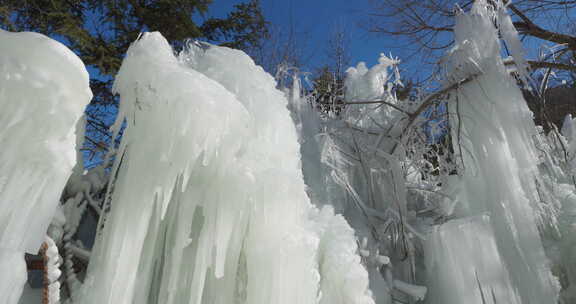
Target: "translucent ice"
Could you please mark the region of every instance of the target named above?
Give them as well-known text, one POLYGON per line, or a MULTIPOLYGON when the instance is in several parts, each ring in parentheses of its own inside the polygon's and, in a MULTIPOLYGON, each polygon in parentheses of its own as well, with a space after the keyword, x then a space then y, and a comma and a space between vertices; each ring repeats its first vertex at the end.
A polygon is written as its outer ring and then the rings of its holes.
POLYGON ((368 288, 368 277, 357 256, 354 234, 343 218, 335 215, 329 208, 319 211, 311 205, 305 191, 299 160, 299 148, 295 127, 290 118, 284 94, 275 89, 276 82, 241 51, 192 42, 177 58, 166 40, 158 33, 146 33, 130 47, 116 80, 115 89, 121 97, 118 127, 125 120, 127 125, 114 168, 116 175, 109 216, 105 219, 101 238, 95 244, 81 303, 255 303, 373 303, 368 288))
POLYGON ((60 195, 76 161, 75 142, 75 126, 92 96, 88 83, 88 73, 79 58, 62 44, 38 33, 13 33, 0 30, 0 125, 0 211, 0 257, 0 298, 9 303, 17 303, 26 276, 23 252, 37 253, 44 238, 46 231, 58 204, 60 195))

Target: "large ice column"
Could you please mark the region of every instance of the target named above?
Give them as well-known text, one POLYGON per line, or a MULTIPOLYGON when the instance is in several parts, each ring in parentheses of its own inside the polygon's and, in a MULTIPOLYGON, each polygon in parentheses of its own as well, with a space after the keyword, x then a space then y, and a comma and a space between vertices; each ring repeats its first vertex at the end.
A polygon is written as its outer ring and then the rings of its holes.
POLYGON ((26 277, 24 259, 24 252, 35 253, 39 250, 49 224, 58 204, 60 195, 76 161, 75 148, 75 126, 92 96, 89 86, 88 74, 81 60, 71 51, 60 43, 40 34, 27 32, 13 33, 0 30, 0 137, 0 252, 0 298, 11 303, 18 300, 26 277), (11 292, 17 295, 12 297, 3 292, 11 292))
POLYGON ((257 184, 266 183, 256 188, 252 195, 263 198, 252 202, 257 209, 264 208, 252 215, 246 240, 245 250, 247 262, 247 303, 313 303, 319 296, 321 303, 373 303, 369 296, 367 275, 356 252, 355 238, 351 229, 343 218, 334 215, 324 207, 320 212, 325 216, 317 217, 318 210, 312 207, 306 194, 300 164, 300 149, 297 132, 290 117, 285 96, 275 88, 276 84, 274 80, 242 52, 226 48, 210 48, 204 51, 202 46, 191 46, 190 50, 181 56, 190 66, 217 81, 236 95, 254 119, 255 125, 251 136, 247 139, 246 164, 254 176, 257 184), (272 280, 254 279, 271 276, 272 280), (250 297, 256 293, 258 297, 250 297), (270 189, 275 189, 271 194, 270 189))
MULTIPOLYGON (((550 270, 549 260, 545 254, 538 230, 538 203, 535 182, 538 161, 532 138, 535 131, 531 113, 514 78, 509 75, 500 56, 498 33, 493 22, 493 7, 484 1, 477 1, 469 14, 460 13, 455 30, 456 46, 450 56, 449 75, 453 76, 449 83, 466 79, 462 85, 450 94, 451 120, 454 124, 452 136, 455 151, 463 158, 462 193, 459 194, 457 216, 477 216, 486 212, 503 266, 500 274, 497 267, 484 268, 478 272, 479 277, 493 276, 500 277, 507 271, 513 288, 517 291, 522 303, 555 303, 558 296, 558 285, 550 270)), ((459 258, 440 262, 443 258, 437 257, 438 266, 455 269, 471 267, 467 261, 459 258)), ((463 292, 461 297, 451 302, 433 302, 438 303, 472 303, 479 300, 463 292)), ((514 303, 516 297, 496 294, 497 303, 514 303)), ((461 281, 473 282, 470 271, 464 279, 454 276, 453 282, 457 287, 461 281)), ((470 224, 470 228, 487 237, 489 230, 470 224)), ((453 254, 467 255, 471 248, 457 248, 453 254)), ((430 281, 438 279, 434 272, 430 272, 430 281)), ((477 283, 460 288, 479 288, 477 283)), ((452 229, 446 226, 435 233, 452 229)), ((454 235, 457 231, 443 232, 454 235)), ((449 294, 455 291, 445 290, 449 294)))
MULTIPOLYGON (((148 280, 138 273, 139 266, 150 252, 144 244, 148 229, 152 230, 167 213, 169 203, 175 194, 173 190, 177 184, 188 183, 192 173, 205 170, 215 157, 228 157, 229 161, 219 163, 221 172, 231 165, 235 154, 240 152, 240 139, 244 137, 250 120, 245 109, 238 103, 234 96, 217 83, 197 72, 181 66, 167 41, 158 33, 146 34, 130 47, 113 87, 121 96, 116 129, 125 121, 126 127, 116 158, 114 169, 113 192, 110 204, 110 211, 103 222, 102 237, 96 241, 84 286, 82 303, 148 303, 133 301, 136 283, 148 280), (227 143, 220 150, 220 142, 227 143)), ((179 214, 191 216, 187 220, 191 222, 197 202, 193 201, 186 207, 188 212, 179 214)), ((208 195, 225 195, 220 189, 206 190, 208 195)), ((171 248, 177 255, 184 248, 171 248)), ((187 240, 191 231, 187 231, 181 237, 187 240)), ((212 178, 208 175, 203 178, 208 182, 212 178)), ((169 225, 179 226, 176 220, 169 225)), ((183 268, 192 267, 184 263, 183 268)))
POLYGON ((275 81, 242 52, 203 44, 193 44, 177 58, 167 42, 159 33, 146 33, 130 47, 114 86, 121 97, 120 117, 117 126, 125 119, 127 125, 114 168, 117 173, 109 213, 105 222, 101 239, 97 240, 83 291, 81 303, 215 303, 225 304, 234 303, 312 303, 338 292, 345 303, 372 303, 366 274, 357 255, 353 232, 342 218, 334 215, 327 216, 311 206, 306 194, 299 163, 299 148, 295 129, 286 108, 287 102, 282 92, 275 90, 275 81), (339 235, 331 235, 328 230, 340 231, 339 235))

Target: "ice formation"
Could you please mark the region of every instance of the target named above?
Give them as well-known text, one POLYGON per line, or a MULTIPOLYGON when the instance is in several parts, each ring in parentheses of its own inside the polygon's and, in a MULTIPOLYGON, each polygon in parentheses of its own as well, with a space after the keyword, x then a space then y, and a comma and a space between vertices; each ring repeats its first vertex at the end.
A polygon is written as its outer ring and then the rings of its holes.
POLYGON ((366 63, 362 62, 358 63, 356 67, 351 67, 347 69, 345 82, 346 90, 345 94, 348 101, 361 101, 378 100, 386 96, 386 94, 391 87, 393 76, 395 76, 395 82, 400 83, 399 71, 397 66, 400 62, 399 60, 388 57, 380 53, 379 64, 367 69, 366 63), (392 76, 389 69, 392 69, 394 73, 392 76))
POLYGON ((194 42, 177 57, 160 33, 145 33, 129 50, 114 85, 121 98, 117 128, 125 121, 127 125, 113 170, 117 177, 110 184, 113 189, 109 213, 105 220, 101 238, 97 240, 82 293, 81 303, 267 303, 373 303, 368 288, 368 276, 357 255, 354 233, 343 218, 334 214, 330 208, 317 209, 311 205, 306 194, 301 171, 296 131, 287 109, 287 101, 283 93, 275 89, 276 82, 241 51, 194 42))
MULTIPOLYGON (((575 184, 576 124, 569 115, 558 138, 549 139, 535 126, 512 71, 528 84, 528 66, 516 31, 502 1, 477 0, 470 13, 458 13, 454 48, 448 53, 446 86, 448 103, 454 153, 448 171, 426 175, 424 167, 430 165, 415 140, 426 117, 416 112, 423 100, 400 102, 394 92, 401 84, 396 61, 381 54, 378 65, 368 68, 363 62, 347 70, 343 112, 325 121, 294 77, 292 89, 276 90, 276 82, 243 52, 193 41, 177 56, 160 33, 145 33, 129 48, 113 88, 122 97, 114 133, 126 128, 109 174, 103 167, 87 173, 75 165, 74 142, 81 146, 84 120, 79 118, 90 96, 87 73, 79 59, 62 45, 39 34, 0 32, 0 144, 0 297, 7 304, 18 303, 26 276, 23 252, 36 253, 48 227, 48 257, 49 302, 58 302, 59 264, 55 243, 60 245, 67 302, 89 304, 204 303, 219 304, 372 304, 413 303, 423 301, 429 304, 535 304, 576 302, 576 240, 576 203, 575 184), (72 241, 87 207, 102 215, 96 245, 91 253, 72 241), (91 260, 85 279, 75 272, 73 259, 91 260), (514 71, 501 56, 500 42, 505 42, 514 60, 514 71), (72 172, 58 215, 52 218, 64 183, 72 172), (552 143, 564 145, 565 159, 560 160, 552 143), (111 176, 105 195, 107 174, 111 176), (357 246, 356 234, 363 239, 357 246), (429 191, 435 198, 420 193, 429 191)), ((27 289, 21 303, 39 296, 34 290, 27 289)))
POLYGON ((457 290, 443 288, 430 290, 435 299, 431 303, 445 304, 458 303, 555 303, 558 297, 558 284, 550 269, 550 264, 543 247, 538 228, 539 201, 535 184, 538 160, 532 140, 536 130, 530 112, 514 79, 508 74, 501 58, 498 34, 493 22, 493 12, 485 1, 476 1, 470 13, 459 13, 455 30, 456 45, 449 58, 449 84, 459 81, 464 82, 450 97, 451 114, 455 121, 452 135, 454 148, 463 160, 462 177, 460 181, 461 191, 457 195, 458 205, 454 213, 460 224, 449 223, 434 231, 430 243, 431 250, 449 256, 432 255, 428 257, 427 269, 453 269, 461 274, 428 271, 429 282, 444 280, 443 286, 458 286, 457 290), (486 256, 472 257, 475 246, 455 246, 454 241, 465 236, 482 239, 482 249, 486 256))
MULTIPOLYGON (((398 70, 398 60, 389 58, 381 54, 377 64, 369 68, 362 62, 347 70, 344 101, 348 104, 339 114, 327 120, 324 125, 323 141, 320 149, 322 162, 328 169, 325 174, 346 193, 338 197, 336 201, 341 207, 344 215, 359 236, 363 239, 360 253, 369 273, 371 290, 377 303, 383 304, 414 301, 425 299, 427 288, 418 284, 423 281, 415 276, 415 259, 417 254, 414 245, 423 234, 412 226, 416 217, 407 212, 408 202, 405 174, 405 167, 406 154, 397 139, 402 133, 408 118, 406 114, 414 104, 401 103, 395 95, 393 89, 401 86, 398 70), (405 231, 399 231, 405 227, 410 227, 405 231)), ((310 119, 309 115, 299 115, 304 119, 310 119)), ((315 162, 309 158, 308 163, 315 162)))
POLYGON ((345 191, 334 182, 330 175, 332 168, 323 161, 323 157, 327 157, 322 152, 325 142, 330 140, 326 133, 327 114, 323 114, 317 109, 315 100, 311 96, 306 94, 302 87, 301 78, 297 74, 293 76, 292 88, 284 88, 288 96, 290 112, 296 126, 300 147, 303 177, 306 185, 307 194, 314 205, 319 206, 330 205, 339 213, 344 212, 345 202, 345 191))
POLYGON ((61 270, 59 269, 61 262, 61 257, 59 256, 58 249, 54 241, 49 237, 45 237, 45 250, 44 254, 45 258, 45 270, 44 270, 46 274, 45 279, 45 283, 47 286, 47 292, 44 296, 47 301, 47 304, 58 304, 60 300, 60 284, 58 280, 61 274, 61 270))
POLYGON ((58 204, 60 195, 75 163, 75 126, 92 96, 89 87, 87 71, 79 58, 61 43, 37 33, 13 33, 0 30, 0 108, 0 143, 2 147, 0 152, 0 223, 0 295, 5 303, 17 303, 26 279, 25 252, 36 254, 39 250, 49 224, 58 204))

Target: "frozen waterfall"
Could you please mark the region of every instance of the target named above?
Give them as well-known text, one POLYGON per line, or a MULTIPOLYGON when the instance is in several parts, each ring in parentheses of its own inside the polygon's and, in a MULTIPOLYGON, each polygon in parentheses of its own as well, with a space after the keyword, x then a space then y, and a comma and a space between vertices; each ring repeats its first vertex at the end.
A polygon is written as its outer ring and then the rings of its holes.
POLYGON ((176 57, 167 41, 158 33, 146 33, 130 47, 115 82, 115 90, 122 96, 116 129, 125 121, 126 128, 113 170, 117 177, 112 183, 113 190, 109 214, 103 222, 102 237, 97 242, 82 293, 82 303, 255 303, 332 303, 373 303, 368 286, 368 276, 360 261, 353 231, 342 217, 334 214, 330 207, 319 210, 312 206, 306 194, 300 164, 300 154, 296 131, 287 109, 287 100, 283 93, 275 89, 275 81, 241 51, 199 43, 190 43, 184 52, 176 57))
MULTIPOLYGON (((457 195, 458 205, 454 215, 461 218, 438 227, 434 230, 428 244, 427 268, 431 289, 431 304, 480 303, 555 303, 558 296, 559 285, 550 270, 551 266, 544 250, 538 228, 538 214, 540 201, 537 197, 535 182, 538 160, 532 139, 536 131, 530 112, 515 79, 510 76, 501 58, 498 31, 493 20, 495 12, 483 1, 476 1, 470 13, 459 13, 455 30, 456 45, 449 56, 449 84, 461 81, 461 85, 450 96, 450 119, 454 119, 452 134, 454 148, 462 159, 461 178, 458 183, 460 191, 457 195)), ((504 36, 513 39, 513 34, 504 36)))

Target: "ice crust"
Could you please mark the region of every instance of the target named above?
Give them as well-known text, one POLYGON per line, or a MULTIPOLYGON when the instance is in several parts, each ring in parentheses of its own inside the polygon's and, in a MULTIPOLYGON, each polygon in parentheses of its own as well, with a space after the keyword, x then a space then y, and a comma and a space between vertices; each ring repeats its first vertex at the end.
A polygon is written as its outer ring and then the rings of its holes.
POLYGON ((92 96, 88 81, 88 73, 79 58, 61 43, 40 34, 27 32, 15 33, 0 30, 0 134, 0 223, 0 296, 5 303, 17 303, 26 279, 24 252, 36 254, 43 242, 46 231, 58 204, 60 195, 76 161, 75 148, 75 126, 92 96))
POLYGON ((275 89, 275 81, 241 51, 199 43, 190 43, 185 51, 176 56, 167 42, 159 33, 146 33, 131 46, 119 72, 114 88, 121 96, 118 128, 125 119, 127 125, 113 170, 118 177, 114 179, 110 213, 103 222, 102 238, 97 240, 82 293, 82 303, 255 303, 373 303, 368 288, 368 277, 357 254, 354 233, 343 218, 334 214, 330 207, 319 210, 312 206, 306 194, 300 164, 300 154, 296 131, 287 109, 287 100, 283 93, 275 89))

